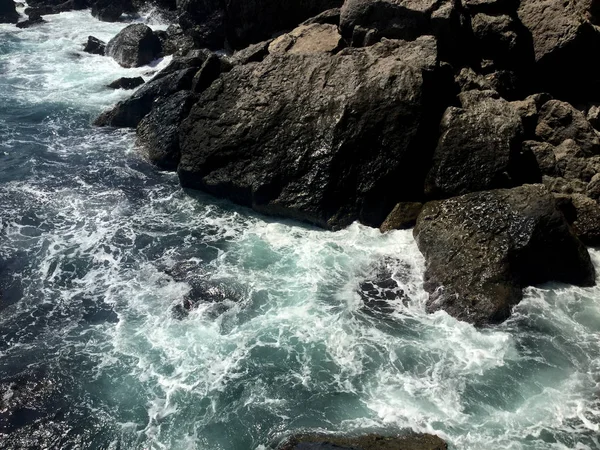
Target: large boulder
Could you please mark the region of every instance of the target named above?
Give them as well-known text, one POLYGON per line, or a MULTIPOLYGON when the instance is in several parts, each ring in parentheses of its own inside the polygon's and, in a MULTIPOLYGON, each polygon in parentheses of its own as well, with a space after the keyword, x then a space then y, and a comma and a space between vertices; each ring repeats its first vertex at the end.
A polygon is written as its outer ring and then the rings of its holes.
POLYGON ((188 91, 179 91, 167 99, 151 111, 140 123, 137 128, 137 145, 144 148, 149 160, 158 167, 167 170, 176 170, 179 160, 179 148, 178 125, 186 118, 197 98, 194 94, 188 91))
POLYGON ((106 55, 113 58, 123 67, 137 67, 145 65, 157 58, 161 51, 161 44, 158 38, 149 27, 140 23, 129 25, 122 30, 112 39, 108 43, 106 47, 106 55))
POLYGON ((585 246, 574 236, 564 216, 556 207, 555 199, 543 185, 526 185, 511 189, 480 192, 426 204, 414 230, 416 241, 426 260, 425 289, 430 295, 426 306, 429 312, 443 309, 456 318, 479 326, 501 322, 509 316, 512 307, 522 299, 522 287, 553 281, 557 281, 585 286, 593 285, 595 277, 594 269, 585 246))
POLYGON ((130 98, 120 102, 112 108, 102 113, 94 122, 94 126, 129 127, 135 128, 146 115, 151 111, 154 106, 175 93, 184 90, 189 90, 192 85, 193 78, 198 68, 190 68, 175 72, 161 78, 148 82, 134 93, 130 98))
POLYGON ((569 98, 582 98, 589 100, 600 96, 600 85, 597 73, 595 57, 600 51, 600 34, 595 26, 599 23, 599 9, 596 0, 521 0, 517 16, 528 30, 531 37, 536 69, 535 82, 556 95, 569 98))
POLYGON ((13 0, 0 0, 0 23, 12 23, 16 24, 19 19, 19 14, 17 13, 15 4, 13 0))
POLYGON ((428 196, 435 198, 450 197, 476 191, 513 186, 521 183, 523 170, 520 150, 523 137, 523 128, 521 119, 515 108, 508 102, 498 97, 496 93, 488 91, 470 91, 460 95, 463 108, 449 107, 445 112, 440 126, 441 136, 434 154, 432 167, 428 175, 425 190, 428 196))
POLYGON ((181 159, 178 171, 182 186, 203 190, 269 214, 291 217, 329 228, 342 227, 357 219, 372 226, 379 226, 397 202, 421 197, 425 169, 440 114, 435 102, 440 101, 442 84, 437 78, 436 46, 434 37, 424 37, 412 42, 386 40, 372 47, 344 50, 334 56, 324 53, 271 55, 262 62, 235 67, 216 81, 205 91, 180 129, 181 159))

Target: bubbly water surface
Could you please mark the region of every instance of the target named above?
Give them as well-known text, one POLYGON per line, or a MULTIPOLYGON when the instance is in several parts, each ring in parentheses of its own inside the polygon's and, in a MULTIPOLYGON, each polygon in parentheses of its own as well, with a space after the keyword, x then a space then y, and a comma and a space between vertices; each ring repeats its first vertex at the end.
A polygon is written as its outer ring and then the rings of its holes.
MULTIPOLYGON (((554 285, 529 290, 509 321, 493 329, 477 330, 440 312, 429 316, 424 312, 423 260, 408 230, 385 234, 356 224, 336 234, 289 222, 272 220, 201 194, 182 191, 174 175, 155 171, 135 149, 133 131, 94 129, 89 124, 96 114, 128 94, 103 87, 120 76, 149 75, 168 61, 149 67, 123 70, 111 59, 81 53, 81 45, 90 34, 106 40, 127 24, 100 23, 84 11, 48 16, 48 24, 25 30, 2 24, 0 30, 0 448, 180 449, 241 450, 269 448, 289 432, 313 430, 343 433, 419 431, 437 433, 455 449, 600 449, 600 290, 554 285)), ((591 252, 599 268, 600 252, 591 252)))

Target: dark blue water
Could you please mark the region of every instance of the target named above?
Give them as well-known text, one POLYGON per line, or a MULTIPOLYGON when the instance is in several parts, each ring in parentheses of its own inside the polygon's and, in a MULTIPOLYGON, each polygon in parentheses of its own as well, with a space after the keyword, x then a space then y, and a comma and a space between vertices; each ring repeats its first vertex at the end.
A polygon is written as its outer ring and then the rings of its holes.
POLYGON ((476 330, 441 313, 426 315, 421 280, 424 263, 408 231, 386 234, 356 225, 336 233, 266 219, 203 195, 181 191, 175 176, 155 171, 134 146, 134 135, 131 131, 93 129, 90 119, 127 94, 108 90, 103 86, 120 76, 149 75, 151 68, 123 69, 109 59, 80 53, 88 33, 107 40, 126 24, 97 23, 86 11, 49 16, 49 24, 26 31, 0 25, 0 448, 91 449, 203 449, 243 450, 268 448, 290 432, 316 430, 341 433, 418 431, 438 433, 456 449, 600 449, 600 290, 555 286, 530 290, 510 321, 492 330, 476 330))

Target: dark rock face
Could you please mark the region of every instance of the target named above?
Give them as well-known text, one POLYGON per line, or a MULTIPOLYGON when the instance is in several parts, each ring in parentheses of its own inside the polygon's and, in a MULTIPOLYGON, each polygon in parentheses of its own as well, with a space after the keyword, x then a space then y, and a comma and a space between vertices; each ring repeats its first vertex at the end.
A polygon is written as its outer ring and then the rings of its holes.
POLYGON ((446 110, 441 123, 441 135, 433 159, 433 165, 426 182, 426 194, 435 198, 456 196, 471 192, 510 186, 520 182, 517 172, 521 170, 519 159, 520 144, 523 138, 523 127, 520 117, 511 104, 490 91, 470 91, 460 96, 464 108, 451 107, 446 110))
POLYGON ((128 99, 118 103, 116 106, 109 110, 104 112, 95 120, 94 125, 99 126, 126 127, 137 127, 140 122, 152 109, 154 104, 181 90, 190 90, 196 68, 192 68, 179 71, 168 75, 157 80, 150 81, 139 89, 128 99))
POLYGON ((355 437, 342 437, 314 434, 316 435, 300 435, 292 437, 279 447, 279 450, 388 450, 447 450, 447 446, 445 442, 435 435, 423 434, 413 434, 402 436, 387 437, 373 434, 355 437))
POLYGON ((90 35, 86 44, 85 43, 83 51, 91 54, 95 54, 103 56, 105 55, 106 44, 102 41, 90 35))
POLYGON ((197 99, 195 95, 188 91, 180 91, 171 96, 165 101, 152 110, 140 123, 137 128, 137 144, 145 149, 150 161, 157 166, 166 170, 176 170, 180 158, 178 128, 179 124, 186 118, 197 99))
POLYGON ((270 56, 261 63, 235 67, 216 81, 202 95, 189 116, 180 127, 181 159, 178 172, 182 186, 203 190, 269 214, 294 218, 329 228, 342 227, 357 219, 366 224, 378 227, 397 202, 421 197, 428 145, 425 141, 433 135, 439 116, 429 117, 436 109, 429 99, 440 99, 437 90, 442 84, 434 76, 437 65, 435 39, 425 36, 413 42, 385 41, 372 47, 345 50, 335 55, 323 54, 270 56))
POLYGON ((563 214, 556 209, 554 198, 546 188, 540 185, 526 185, 511 189, 480 192, 426 204, 418 220, 414 233, 418 245, 426 260, 425 289, 431 294, 426 308, 431 312, 442 309, 458 319, 480 326, 501 322, 509 316, 511 308, 521 300, 523 287, 555 280, 585 286, 594 285, 595 272, 586 249, 572 233, 563 214))
POLYGON ((16 24, 17 28, 25 29, 35 25, 39 25, 40 24, 45 23, 45 21, 39 13, 31 13, 31 14, 27 20, 23 21, 21 21, 16 24))
POLYGON ((537 75, 535 81, 554 94, 569 98, 583 98, 589 101, 599 96, 600 92, 595 63, 589 55, 597 54, 600 49, 600 34, 594 26, 599 23, 598 7, 595 0, 522 0, 518 9, 518 17, 531 35, 537 75))
POLYGON ((16 24, 19 18, 19 14, 17 13, 15 4, 13 0, 0 0, 0 23, 12 23, 16 24))
POLYGON ((106 86, 112 89, 120 89, 129 90, 134 89, 144 84, 144 80, 142 77, 128 78, 124 77, 118 79, 106 86))
POLYGON ((423 204, 418 202, 401 202, 396 205, 392 211, 387 217, 380 227, 380 231, 384 232, 392 230, 406 229, 411 228, 415 225, 418 217, 423 207, 423 204))
POLYGON ((220 0, 178 0, 179 23, 183 31, 192 38, 194 43, 197 48, 208 48, 214 50, 223 49, 225 42, 225 30, 224 19, 225 15, 223 2, 220 0))
POLYGON ((154 60, 161 53, 161 47, 159 39, 150 28, 143 24, 132 24, 125 28, 109 41, 106 47, 106 55, 112 57, 123 67, 137 67, 145 65, 154 60))

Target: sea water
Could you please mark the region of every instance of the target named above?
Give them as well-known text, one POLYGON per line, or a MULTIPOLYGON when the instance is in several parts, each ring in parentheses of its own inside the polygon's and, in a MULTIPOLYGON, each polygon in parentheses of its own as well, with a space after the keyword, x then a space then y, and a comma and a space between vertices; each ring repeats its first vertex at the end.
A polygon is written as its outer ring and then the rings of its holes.
MULTIPOLYGON (((600 445, 600 289, 552 285, 526 289, 525 298, 505 324, 488 329, 477 329, 439 312, 428 316, 424 307, 427 296, 422 287, 424 262, 409 230, 385 233, 356 224, 338 232, 322 231, 302 224, 268 218, 200 193, 181 190, 176 175, 157 171, 136 147, 134 131, 99 129, 89 125, 95 116, 129 94, 104 87, 124 75, 150 78, 168 59, 141 68, 123 69, 109 58, 82 53, 82 45, 90 34, 107 41, 127 24, 98 22, 86 10, 49 16, 45 24, 21 31, 8 24, 0 27, 0 448, 87 449, 170 449, 249 450, 270 448, 290 433, 312 431, 343 434, 419 432, 436 433, 454 449, 599 449, 600 445)), ((600 269, 600 252, 591 251, 595 264, 600 269)))

